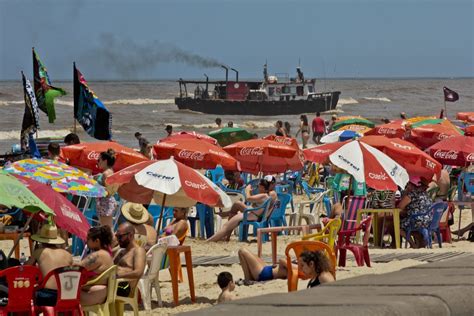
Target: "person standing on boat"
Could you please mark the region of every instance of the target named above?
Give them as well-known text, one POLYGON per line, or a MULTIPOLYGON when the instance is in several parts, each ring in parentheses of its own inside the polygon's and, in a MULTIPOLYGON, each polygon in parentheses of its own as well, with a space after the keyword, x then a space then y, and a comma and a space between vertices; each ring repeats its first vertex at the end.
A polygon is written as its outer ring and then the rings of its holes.
POLYGON ((316 117, 313 119, 312 124, 313 138, 313 142, 316 144, 320 144, 320 140, 323 135, 324 135, 325 129, 325 121, 320 116, 320 112, 316 112, 316 117))

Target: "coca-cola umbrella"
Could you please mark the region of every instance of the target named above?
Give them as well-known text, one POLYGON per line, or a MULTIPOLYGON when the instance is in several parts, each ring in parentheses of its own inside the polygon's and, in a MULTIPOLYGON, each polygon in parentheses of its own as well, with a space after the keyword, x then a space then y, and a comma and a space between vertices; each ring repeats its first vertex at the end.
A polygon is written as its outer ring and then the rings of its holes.
POLYGON ((388 138, 384 136, 365 136, 359 139, 359 140, 383 152, 393 159, 398 163, 404 167, 411 176, 421 176, 427 179, 431 179, 434 174, 439 175, 443 166, 440 163, 408 141, 405 141, 398 138, 388 138))
POLYGON ((177 132, 170 134, 172 135, 161 139, 157 142, 157 144, 161 142, 173 140, 178 139, 178 140, 185 139, 198 140, 207 142, 214 145, 218 145, 218 143, 216 139, 207 135, 198 133, 194 131, 179 131, 181 132, 177 132))
POLYGON ((304 156, 302 151, 294 147, 275 142, 270 140, 260 139, 253 139, 240 142, 224 147, 224 150, 238 160, 242 171, 256 174, 260 172, 267 173, 280 173, 289 170, 295 171, 303 169, 304 160, 304 156))
POLYGON ((167 159, 172 156, 178 161, 196 169, 214 169, 217 165, 221 165, 226 170, 239 170, 239 162, 220 147, 201 140, 181 139, 170 139, 170 140, 158 143, 159 144, 154 145, 155 157, 157 160, 167 159))
POLYGON ((285 145, 300 149, 296 139, 291 137, 280 136, 273 134, 271 134, 264 137, 262 137, 262 139, 276 141, 274 142, 280 143, 285 145))
POLYGON ((407 171, 399 164, 387 155, 375 148, 365 143, 358 140, 354 140, 344 145, 329 156, 330 161, 336 166, 345 170, 354 177, 357 182, 365 182, 367 186, 377 190, 387 190, 396 191, 398 186, 404 188, 409 179, 407 171))
POLYGON ((431 156, 441 163, 446 165, 459 166, 467 166, 474 163, 474 137, 466 136, 458 136, 443 140, 431 146, 427 150, 431 156))
POLYGON ((90 227, 90 226, 87 220, 80 210, 69 201, 66 197, 52 189, 51 186, 41 183, 32 179, 20 176, 21 175, 11 174, 15 177, 49 207, 54 211, 55 223, 61 228, 77 236, 81 239, 85 241, 87 237, 87 233, 90 227))
POLYGON ((341 147, 350 141, 345 142, 341 142, 331 143, 325 144, 310 148, 304 150, 304 156, 306 161, 314 162, 321 164, 329 164, 329 156, 341 147))
POLYGON ((410 135, 407 140, 413 143, 422 149, 425 149, 444 139, 450 138, 462 135, 462 131, 461 131, 453 125, 443 124, 431 124, 415 128, 410 130, 410 135))
MULTIPOLYGON (((119 184, 118 194, 127 201, 144 204, 149 204, 152 199, 158 204, 162 206, 187 207, 194 205, 198 202, 211 206, 229 207, 233 204, 228 195, 207 178, 196 170, 171 158, 166 160, 142 162, 131 166, 120 171, 107 178, 106 183, 110 185, 119 184)), ((161 227, 162 212, 160 215, 159 227, 161 227)))
POLYGON ((104 141, 100 142, 82 143, 61 148, 61 157, 68 161, 70 165, 91 170, 94 175, 103 171, 98 168, 97 163, 100 153, 112 148, 115 152, 117 158, 113 167, 114 171, 118 171, 124 168, 139 162, 149 160, 148 158, 133 149, 127 147, 112 141, 104 141))
POLYGON ((378 135, 385 136, 391 138, 404 138, 406 131, 405 124, 403 120, 400 120, 389 123, 380 125, 375 127, 369 131, 365 132, 365 136, 372 135, 378 135))

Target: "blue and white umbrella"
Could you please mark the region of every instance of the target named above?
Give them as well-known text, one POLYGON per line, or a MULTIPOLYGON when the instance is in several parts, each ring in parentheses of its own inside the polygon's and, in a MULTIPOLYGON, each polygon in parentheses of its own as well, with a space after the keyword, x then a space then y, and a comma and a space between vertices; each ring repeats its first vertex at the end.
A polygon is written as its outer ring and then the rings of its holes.
POLYGON ((333 143, 341 141, 344 141, 360 137, 362 136, 358 133, 354 131, 350 130, 346 130, 340 131, 342 130, 337 130, 322 137, 320 141, 323 143, 333 143))

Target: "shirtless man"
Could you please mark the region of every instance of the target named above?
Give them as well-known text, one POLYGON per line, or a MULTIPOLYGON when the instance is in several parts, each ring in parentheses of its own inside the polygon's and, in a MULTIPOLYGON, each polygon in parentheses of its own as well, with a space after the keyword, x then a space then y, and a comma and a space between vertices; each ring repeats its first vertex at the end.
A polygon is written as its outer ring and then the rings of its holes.
POLYGON ((446 201, 449 197, 447 196, 450 186, 450 176, 447 170, 443 169, 442 169, 439 178, 437 178, 436 174, 433 178, 433 180, 429 185, 428 190, 434 187, 438 187, 439 189, 436 196, 446 201))
POLYGON ((132 288, 136 286, 144 271, 146 263, 146 254, 144 248, 137 245, 134 241, 134 237, 135 231, 133 226, 130 223, 126 222, 120 225, 115 235, 121 249, 114 258, 114 264, 118 265, 117 274, 118 278, 132 279, 128 287, 124 282, 120 282, 117 294, 128 297, 132 288))
MULTIPOLYGON (((30 238, 42 244, 40 248, 35 249, 32 255, 26 264, 33 265, 37 263, 44 278, 50 271, 58 268, 72 265, 73 262, 71 254, 64 249, 57 246, 65 243, 64 239, 59 236, 58 231, 55 225, 46 223, 41 228, 39 234, 32 235, 30 238)), ((36 304, 39 306, 52 306, 56 305, 57 297, 57 286, 55 278, 51 277, 45 284, 45 288, 36 292, 36 304)))

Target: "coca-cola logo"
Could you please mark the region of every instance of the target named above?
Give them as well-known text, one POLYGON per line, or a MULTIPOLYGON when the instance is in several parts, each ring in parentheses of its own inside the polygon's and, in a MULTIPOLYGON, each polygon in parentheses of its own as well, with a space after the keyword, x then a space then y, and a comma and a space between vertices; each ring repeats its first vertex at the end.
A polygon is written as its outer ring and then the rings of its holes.
POLYGON ((231 156, 225 152, 221 151, 216 151, 212 149, 209 149, 209 153, 210 153, 217 156, 228 158, 232 157, 231 156))
POLYGON ((470 162, 474 162, 474 153, 470 153, 466 158, 466 161, 470 162))
POLYGON ((274 141, 280 143, 290 146, 292 145, 292 139, 284 137, 278 137, 278 136, 274 138, 274 141))
POLYGON ((134 174, 135 172, 131 170, 121 170, 123 171, 119 171, 119 175, 122 176, 128 175, 130 174, 134 174))
POLYGON ((314 148, 310 150, 312 151, 310 152, 325 154, 325 153, 329 153, 333 150, 327 149, 320 149, 314 148))
POLYGON ((191 188, 197 189, 204 190, 208 188, 209 186, 205 183, 197 183, 187 180, 184 181, 184 182, 186 186, 193 187, 191 188))
POLYGON ((68 206, 63 204, 63 205, 60 206, 61 213, 65 216, 76 221, 77 222, 82 222, 81 218, 77 213, 73 212, 71 208, 68 206))
POLYGON ((390 135, 394 135, 396 134, 396 130, 395 130, 391 128, 382 127, 377 130, 378 134, 387 135, 387 134, 390 135))
POLYGON ((449 138, 454 137, 454 135, 450 135, 442 133, 440 133, 439 135, 438 133, 437 139, 440 140, 446 139, 449 138))
POLYGON ((437 150, 432 157, 440 159, 445 159, 456 160, 458 157, 459 152, 454 150, 445 151, 443 150, 437 150))
POLYGON ((387 177, 386 173, 382 172, 378 173, 379 174, 369 172, 368 174, 371 179, 377 180, 381 180, 383 181, 388 179, 388 175, 387 177))
POLYGON ((190 151, 182 149, 178 154, 178 157, 181 158, 199 161, 203 161, 205 156, 204 153, 197 151, 190 151))
POLYGON ((243 156, 260 156, 264 154, 264 151, 262 147, 243 147, 240 151, 240 155, 243 156))
POLYGON ((92 160, 98 160, 100 156, 100 153, 95 151, 92 151, 88 153, 87 158, 87 159, 92 160))

